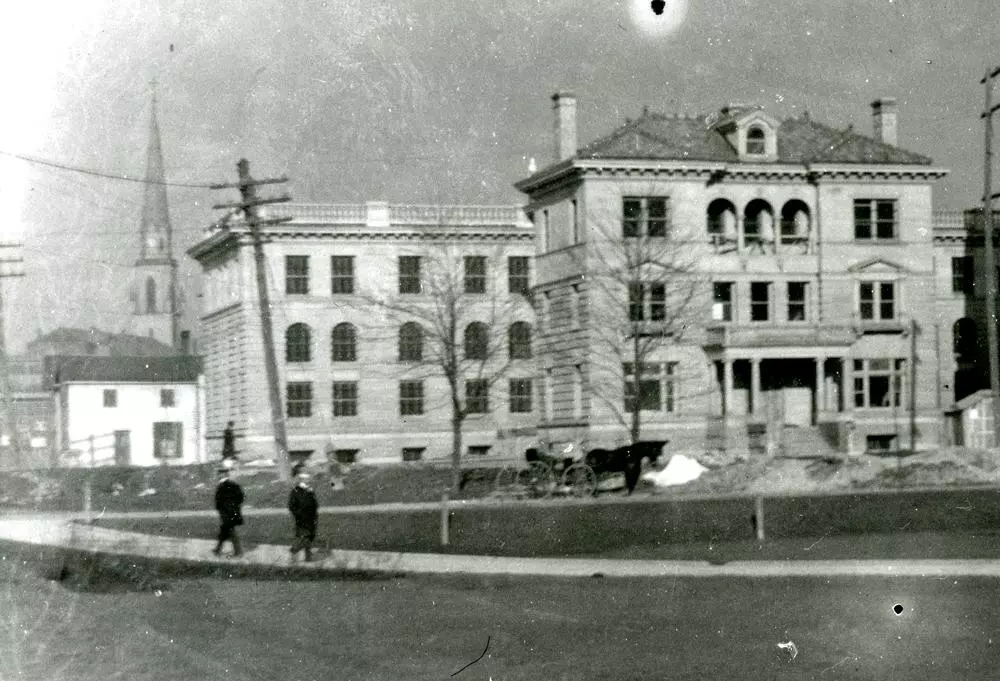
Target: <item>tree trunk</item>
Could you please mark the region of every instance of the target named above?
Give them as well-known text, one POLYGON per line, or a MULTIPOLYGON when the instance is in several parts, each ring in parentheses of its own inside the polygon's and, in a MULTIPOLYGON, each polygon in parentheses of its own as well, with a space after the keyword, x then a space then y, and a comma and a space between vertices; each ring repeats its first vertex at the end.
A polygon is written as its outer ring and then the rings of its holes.
POLYGON ((451 484, 452 493, 457 495, 460 491, 462 478, 461 460, 462 442, 462 420, 460 416, 454 415, 451 422, 452 428, 452 486, 451 484))

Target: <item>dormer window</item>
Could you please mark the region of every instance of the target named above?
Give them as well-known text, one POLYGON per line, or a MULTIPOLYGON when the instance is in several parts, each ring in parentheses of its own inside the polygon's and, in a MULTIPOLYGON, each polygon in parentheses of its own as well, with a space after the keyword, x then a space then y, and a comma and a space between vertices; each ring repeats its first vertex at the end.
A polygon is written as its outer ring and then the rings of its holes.
POLYGON ((751 155, 764 155, 766 152, 766 137, 764 129, 759 126, 753 126, 747 131, 746 138, 746 154, 751 155))

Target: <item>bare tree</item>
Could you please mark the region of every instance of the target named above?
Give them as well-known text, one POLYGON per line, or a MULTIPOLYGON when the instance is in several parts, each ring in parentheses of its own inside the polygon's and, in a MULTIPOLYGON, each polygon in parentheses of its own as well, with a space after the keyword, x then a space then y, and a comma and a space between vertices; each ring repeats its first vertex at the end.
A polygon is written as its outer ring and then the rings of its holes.
POLYGON ((677 364, 660 361, 666 347, 682 345, 689 329, 697 324, 697 313, 703 302, 704 281, 697 268, 698 257, 703 252, 696 237, 671 222, 668 199, 641 197, 625 197, 619 215, 596 215, 591 222, 591 238, 595 243, 578 257, 586 258, 584 269, 589 289, 588 296, 593 370, 588 392, 603 403, 627 431, 631 442, 640 441, 645 410, 660 410, 681 397, 676 393, 664 394, 681 380, 677 364))
POLYGON ((452 488, 456 493, 461 485, 461 457, 463 446, 463 427, 470 414, 486 413, 493 386, 505 376, 513 362, 524 357, 516 348, 516 332, 527 327, 530 341, 530 326, 514 326, 530 319, 530 305, 515 295, 509 296, 495 273, 497 264, 503 260, 503 250, 493 246, 486 249, 465 247, 453 240, 442 239, 426 245, 413 262, 416 269, 402 275, 398 287, 384 288, 373 295, 361 295, 361 303, 382 313, 374 333, 399 344, 399 377, 411 379, 443 379, 447 386, 443 404, 428 404, 429 409, 446 408, 450 411, 452 443, 452 488))

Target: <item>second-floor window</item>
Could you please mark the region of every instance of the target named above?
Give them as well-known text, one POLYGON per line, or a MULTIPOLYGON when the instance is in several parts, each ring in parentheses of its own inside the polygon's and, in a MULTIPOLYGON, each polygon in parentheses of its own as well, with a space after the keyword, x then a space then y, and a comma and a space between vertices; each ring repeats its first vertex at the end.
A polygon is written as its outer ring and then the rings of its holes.
POLYGON ((309 256, 290 255, 285 257, 285 266, 286 294, 291 295, 304 295, 309 293, 309 256))
POLYGON ((463 343, 464 355, 466 359, 477 360, 486 360, 489 351, 488 330, 486 324, 479 322, 472 322, 465 328, 463 343))
POLYGON ((669 214, 669 199, 665 197, 624 197, 622 222, 623 228, 623 236, 627 238, 644 236, 649 237, 666 237, 668 232, 669 214))
POLYGON ((529 267, 529 258, 526 256, 510 256, 508 259, 508 289, 511 294, 519 294, 524 296, 528 296, 530 292, 529 267))
POLYGON ((399 294, 420 294, 422 289, 421 282, 421 260, 420 256, 399 256, 398 262, 399 270, 399 294))
POLYGON ((952 293, 970 294, 973 292, 974 270, 974 260, 972 256, 951 257, 952 283, 952 293))
POLYGON ((733 282, 713 282, 713 296, 712 319, 715 321, 723 321, 728 322, 733 320, 733 311, 732 307, 733 299, 733 282))
POLYGON ((807 321, 807 306, 808 282, 787 282, 787 317, 788 321, 807 321))
POLYGON ((351 362, 356 361, 357 357, 356 342, 356 332, 354 326, 348 323, 342 323, 334 327, 331 336, 331 360, 334 362, 351 362))
POLYGON ((470 294, 485 294, 487 289, 486 284, 487 277, 486 256, 466 256, 464 259, 464 292, 470 294))
POLYGON ((629 285, 629 303, 628 307, 629 321, 633 322, 649 320, 654 321, 663 321, 666 317, 666 285, 661 283, 640 283, 634 282, 629 285))
POLYGON ((331 294, 354 294, 354 256, 331 256, 331 294))
POLYGON ((113 408, 117 407, 117 390, 113 389, 104 389, 103 392, 103 406, 106 408, 113 408))
POLYGON ((487 379, 470 379, 466 381, 466 412, 470 414, 483 414, 488 413, 489 409, 488 397, 489 385, 487 379))
POLYGON ((531 330, 528 323, 519 321, 512 324, 508 332, 509 352, 509 358, 513 360, 520 359, 529 359, 532 357, 531 336, 531 330))
POLYGON ((898 240, 897 215, 897 206, 895 200, 871 199, 854 199, 854 224, 855 240, 898 240))
POLYGON ((860 282, 859 287, 859 315, 862 320, 877 321, 892 320, 896 319, 896 294, 894 282, 860 282))
POLYGON ((751 288, 750 315, 751 321, 758 322, 769 321, 771 318, 771 282, 751 282, 751 288))
POLYGON ((332 387, 332 409, 334 417, 348 417, 357 415, 358 391, 358 383, 355 381, 334 381, 332 387))
POLYGON ((160 394, 160 406, 165 408, 175 407, 175 391, 172 389, 161 389, 160 394))
POLYGON ((286 350, 286 362, 309 362, 311 358, 311 354, 310 331, 308 325, 301 323, 297 323, 287 327, 285 340, 286 350))
POLYGON ((311 416, 312 408, 312 382, 288 382, 286 389, 286 415, 290 418, 305 418, 311 416))
POLYGON ((417 322, 407 322, 400 327, 399 336, 399 362, 419 362, 423 360, 423 329, 417 322))

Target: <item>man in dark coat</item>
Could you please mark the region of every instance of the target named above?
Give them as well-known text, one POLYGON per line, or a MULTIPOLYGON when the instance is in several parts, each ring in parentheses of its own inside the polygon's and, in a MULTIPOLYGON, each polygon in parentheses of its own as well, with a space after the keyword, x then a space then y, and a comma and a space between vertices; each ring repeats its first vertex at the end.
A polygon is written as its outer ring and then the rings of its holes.
POLYGON ((243 489, 237 483, 230 479, 231 460, 224 460, 219 469, 220 478, 215 495, 215 505, 220 517, 220 528, 217 545, 213 551, 215 555, 220 555, 225 541, 230 540, 233 546, 234 556, 238 557, 243 554, 236 528, 243 524, 241 509, 244 499, 243 489))
POLYGON ((300 465, 293 470, 296 479, 296 483, 289 496, 288 507, 294 519, 294 539, 290 549, 293 560, 297 557, 299 551, 304 550, 306 562, 312 561, 312 546, 315 539, 318 516, 318 503, 315 493, 309 485, 309 476, 304 466, 300 465))

